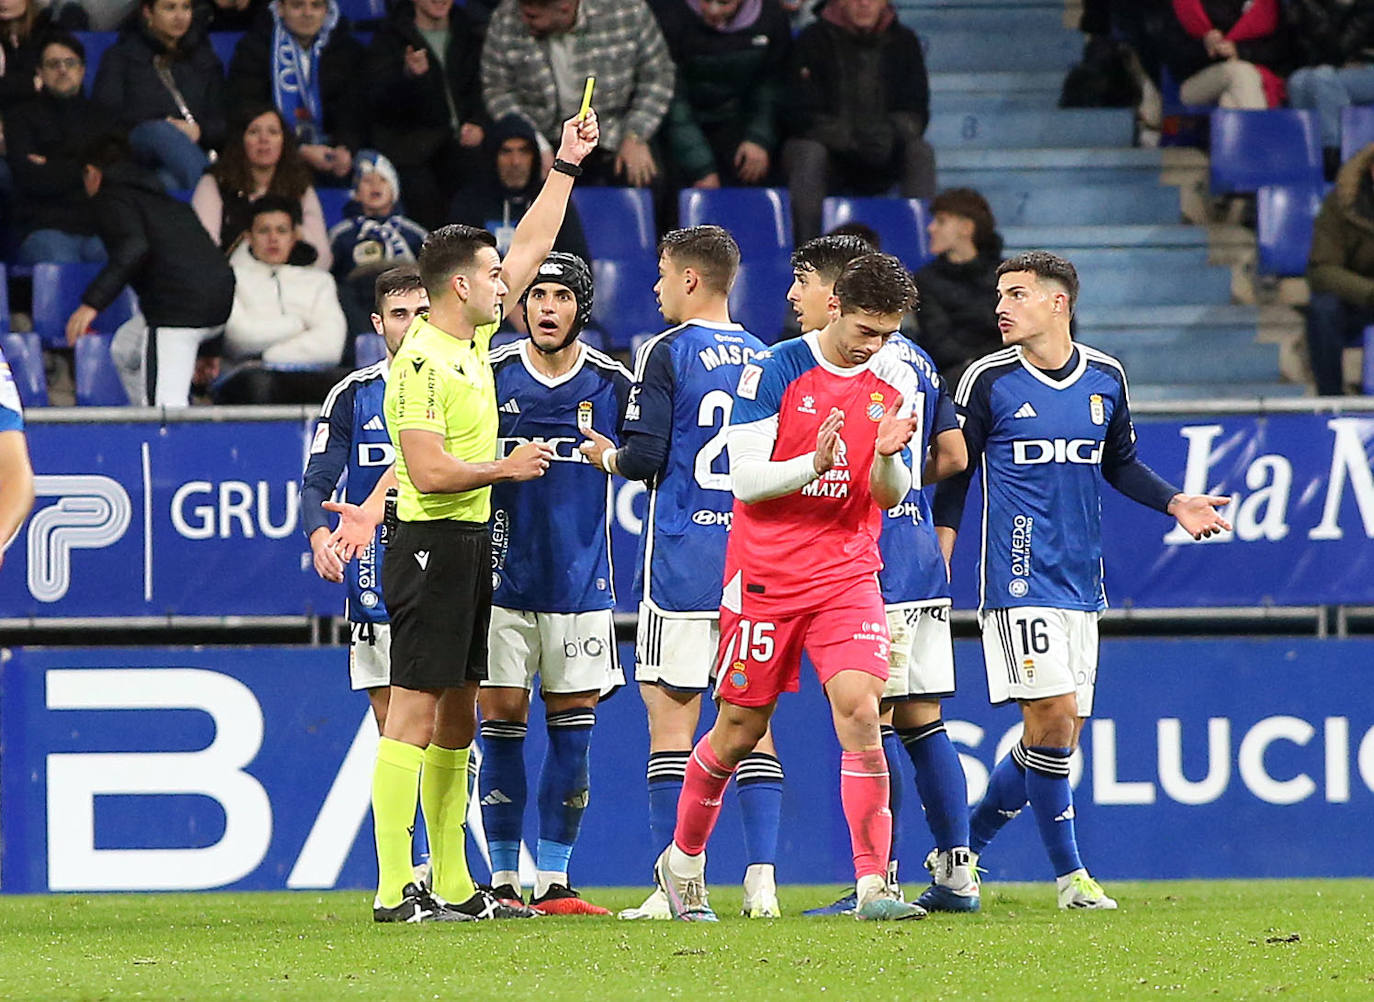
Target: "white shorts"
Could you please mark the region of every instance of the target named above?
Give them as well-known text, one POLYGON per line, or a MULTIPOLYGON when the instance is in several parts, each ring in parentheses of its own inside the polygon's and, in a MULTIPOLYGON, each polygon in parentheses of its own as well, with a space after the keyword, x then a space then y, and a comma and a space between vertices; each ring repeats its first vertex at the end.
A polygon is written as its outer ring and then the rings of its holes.
POLYGON ((683 691, 706 691, 712 687, 712 674, 718 653, 719 639, 719 615, 699 616, 691 618, 660 614, 641 602, 636 633, 636 681, 683 691))
POLYGON ((390 686, 390 665, 391 635, 389 623, 355 623, 350 623, 350 638, 349 659, 351 689, 360 690, 390 686))
POLYGON ((951 602, 942 599, 938 604, 912 603, 886 606, 887 621, 891 640, 889 655, 889 679, 882 696, 883 700, 898 700, 912 698, 936 698, 954 695, 955 689, 955 673, 950 623, 951 602))
POLYGON ((536 673, 540 678, 541 691, 548 693, 598 692, 606 696, 625 683, 619 662, 611 609, 575 613, 545 613, 514 610, 492 606, 488 639, 488 675, 482 686, 532 689, 536 673))
POLYGON ((990 700, 995 704, 1016 700, 1032 700, 1073 693, 1077 695, 1079 717, 1091 715, 1098 662, 1098 612, 1043 607, 1018 607, 985 611, 981 617, 982 637, 990 700))

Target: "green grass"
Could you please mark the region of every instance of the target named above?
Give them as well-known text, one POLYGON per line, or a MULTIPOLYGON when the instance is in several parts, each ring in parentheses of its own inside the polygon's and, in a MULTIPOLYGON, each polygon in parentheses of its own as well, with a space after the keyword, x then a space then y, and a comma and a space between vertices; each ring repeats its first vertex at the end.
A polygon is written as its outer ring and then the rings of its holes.
MULTIPOLYGON (((217 999, 522 1000, 727 999, 731 1002, 824 1000, 1219 999, 1374 999, 1374 880, 1111 883, 1122 909, 1115 913, 1060 913, 1050 885, 987 884, 983 914, 892 924, 792 917, 765 923, 736 918, 739 890, 723 886, 712 895, 723 922, 714 926, 572 918, 456 925, 378 926, 370 922, 369 896, 356 893, 217 894, 23 897, 0 898, 0 999, 217 999)), ((781 893, 784 909, 794 912, 832 899, 838 889, 789 887, 781 893)), ((644 889, 596 889, 586 896, 613 909, 640 903, 644 889)))

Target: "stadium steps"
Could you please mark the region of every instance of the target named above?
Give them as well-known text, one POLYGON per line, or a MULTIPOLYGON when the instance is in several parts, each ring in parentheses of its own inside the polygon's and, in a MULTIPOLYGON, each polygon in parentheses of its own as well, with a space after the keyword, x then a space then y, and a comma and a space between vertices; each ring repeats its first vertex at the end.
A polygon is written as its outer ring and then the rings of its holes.
POLYGON ((1004 183, 982 189, 1001 227, 1040 226, 1058 225, 1069 219, 1081 225, 1174 224, 1182 217, 1178 189, 1153 182, 1115 185, 1088 185, 1067 189, 1044 188, 1010 179, 1004 183))
MULTIPOLYGON (((1061 75, 1081 59, 1084 38, 1077 32, 1053 24, 1047 27, 1016 31, 1014 45, 1009 45, 994 32, 977 28, 951 28, 923 31, 916 27, 924 49, 926 65, 929 72, 988 70, 1058 70, 1061 75)), ((919 24, 918 15, 905 17, 906 24, 919 24)))
POLYGON ((1043 188, 1070 188, 1086 185, 1113 185, 1127 183, 1158 183, 1162 160, 1159 150, 1109 147, 1074 148, 1065 149, 1051 148, 955 149, 936 146, 938 180, 941 187, 964 186, 978 188, 993 187, 1013 180, 1043 188))
POLYGON ((926 140, 940 150, 971 149, 1000 149, 1008 147, 1041 147, 1053 144, 1059 148, 1099 147, 1108 144, 1127 145, 1133 140, 1134 114, 1128 109, 1020 109, 1011 111, 957 112, 933 111, 926 133, 926 140))
POLYGON ((899 0, 895 5, 902 22, 920 34, 937 33, 976 32, 985 37, 1018 37, 1028 32, 1049 33, 1063 29, 1064 7, 1062 3, 1045 2, 1003 5, 983 0, 982 4, 925 4, 908 0, 899 0))
POLYGON ((1303 384, 1269 381, 1237 382, 1230 383, 1214 382, 1179 382, 1165 383, 1140 381, 1132 372, 1130 387, 1132 403, 1181 401, 1196 402, 1217 400, 1291 398, 1305 396, 1308 391, 1303 384))
POLYGON ((1167 340, 1147 341, 1130 332, 1097 332, 1085 337, 1085 342, 1115 357, 1122 362, 1130 376, 1132 389, 1139 382, 1141 373, 1150 372, 1149 384, 1186 383, 1196 377, 1198 371, 1197 352, 1217 353, 1226 361, 1212 370, 1212 381, 1221 384, 1263 382, 1272 379, 1278 365, 1279 351, 1277 346, 1254 343, 1252 331, 1208 334, 1204 347, 1197 339, 1181 334, 1167 340))

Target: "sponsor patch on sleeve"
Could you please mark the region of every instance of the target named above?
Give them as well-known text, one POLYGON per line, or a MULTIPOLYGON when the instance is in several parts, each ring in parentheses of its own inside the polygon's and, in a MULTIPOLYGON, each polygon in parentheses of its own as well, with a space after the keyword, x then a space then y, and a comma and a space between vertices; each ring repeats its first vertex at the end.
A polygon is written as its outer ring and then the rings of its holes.
POLYGON ((329 424, 322 422, 317 427, 310 448, 310 454, 313 455, 323 453, 327 448, 329 436, 329 424))
POLYGON ((763 370, 759 365, 749 364, 742 369, 737 389, 737 395, 742 398, 750 400, 756 399, 763 370))

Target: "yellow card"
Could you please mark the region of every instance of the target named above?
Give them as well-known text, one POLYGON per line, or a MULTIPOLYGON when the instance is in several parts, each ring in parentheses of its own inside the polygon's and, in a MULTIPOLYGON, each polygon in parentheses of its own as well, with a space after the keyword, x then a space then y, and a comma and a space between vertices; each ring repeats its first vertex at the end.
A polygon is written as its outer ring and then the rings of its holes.
POLYGON ((582 102, 577 121, 581 121, 585 119, 590 109, 595 82, 595 75, 589 75, 586 80, 582 102))

